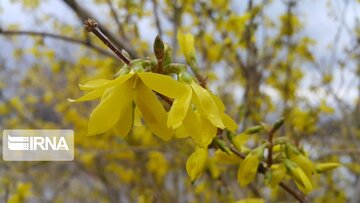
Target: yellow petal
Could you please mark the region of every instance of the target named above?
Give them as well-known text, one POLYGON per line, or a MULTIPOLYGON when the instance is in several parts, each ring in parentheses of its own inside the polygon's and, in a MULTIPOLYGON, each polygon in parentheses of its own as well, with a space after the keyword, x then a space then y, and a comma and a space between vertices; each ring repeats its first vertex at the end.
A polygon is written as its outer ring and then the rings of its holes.
MULTIPOLYGON (((273 188, 275 188, 283 179, 286 174, 286 168, 281 164, 280 166, 279 164, 277 168, 272 170, 272 173, 270 181, 270 186, 273 188)), ((274 164, 273 166, 275 166, 274 164)))
POLYGON ((225 113, 224 114, 223 112, 221 117, 224 124, 227 129, 233 132, 235 132, 237 130, 238 126, 235 122, 230 116, 225 113))
POLYGON ((199 116, 200 126, 198 127, 199 131, 200 132, 196 134, 192 134, 192 136, 191 136, 199 146, 203 147, 207 147, 212 141, 213 139, 216 135, 217 131, 217 127, 215 126, 210 122, 206 119, 200 115, 199 116))
POLYGON ((232 138, 232 142, 233 144, 236 148, 237 149, 241 151, 243 145, 245 145, 249 139, 249 135, 245 133, 240 133, 242 134, 239 134, 232 138))
POLYGON ((315 166, 313 162, 310 159, 303 155, 299 153, 298 155, 293 155, 295 154, 290 155, 290 159, 296 163, 305 173, 310 179, 312 175, 315 170, 315 166))
POLYGON ((184 91, 186 91, 185 86, 185 85, 173 79, 172 77, 160 74, 152 73, 148 72, 145 72, 141 73, 137 73, 137 74, 141 79, 147 87, 165 96, 172 98, 177 98, 183 95, 184 91))
POLYGON ((130 101, 128 107, 125 108, 123 113, 122 111, 120 114, 120 116, 118 122, 115 124, 114 129, 115 133, 121 136, 121 137, 125 137, 130 131, 132 127, 133 123, 133 118, 134 110, 132 105, 132 101, 130 101))
POLYGON ((300 190, 305 193, 309 193, 313 188, 311 179, 311 175, 310 178, 302 169, 302 168, 297 165, 294 161, 285 159, 284 163, 285 165, 291 177, 292 177, 298 188, 300 190))
POLYGON ((169 114, 167 122, 167 126, 169 127, 176 128, 180 126, 188 111, 190 104, 192 96, 192 90, 189 86, 185 86, 185 90, 187 91, 184 91, 183 95, 175 100, 169 112, 169 114))
POLYGON ((187 161, 186 166, 186 170, 192 182, 199 178, 203 171, 204 170, 206 161, 208 156, 208 152, 207 148, 196 147, 195 151, 191 154, 187 161))
POLYGON ((182 32, 178 31, 177 36, 178 43, 180 47, 180 50, 185 57, 186 51, 186 43, 185 36, 182 32))
POLYGON ((215 95, 211 93, 210 93, 216 104, 218 108, 221 113, 221 117, 224 124, 226 128, 233 132, 237 130, 238 126, 232 118, 224 112, 225 110, 225 106, 221 100, 215 95))
POLYGON ((141 118, 141 114, 140 110, 136 107, 135 106, 134 115, 134 126, 138 127, 141 126, 142 126, 141 118))
POLYGON ((199 117, 196 113, 193 112, 193 109, 189 108, 187 113, 186 116, 183 121, 183 125, 181 126, 182 134, 183 137, 191 136, 192 138, 197 144, 203 146, 201 147, 205 147, 202 138, 201 140, 202 136, 199 134, 202 134, 202 129, 201 123, 199 117))
POLYGON ((68 101, 73 102, 79 102, 93 100, 101 97, 103 94, 105 90, 105 89, 100 88, 102 89, 96 89, 92 91, 87 93, 79 98, 75 100, 71 99, 68 99, 68 101))
POLYGON ((211 122, 216 126, 222 129, 225 127, 222 121, 222 118, 218 108, 215 102, 209 92, 200 86, 195 82, 194 81, 190 84, 193 89, 197 99, 199 104, 199 106, 202 112, 210 122, 211 122))
MULTIPOLYGON (((130 85, 121 85, 114 87, 113 91, 111 91, 107 97, 103 99, 97 107, 93 111, 90 116, 88 127, 88 134, 91 135, 102 133, 108 130, 115 125, 115 123, 119 120, 120 114, 127 112, 126 110, 129 106, 131 102, 131 97, 128 96, 131 95, 131 89, 127 87, 130 85)), ((129 116, 131 115, 126 115, 129 116)))
POLYGON ((313 189, 311 181, 308 177, 300 167, 296 167, 292 173, 294 175, 292 176, 294 179, 297 186, 300 190, 306 194, 310 192, 313 189))
POLYGON ((184 126, 185 125, 180 125, 176 130, 175 137, 180 139, 182 138, 186 138, 190 136, 189 132, 188 132, 184 126))
POLYGON ((220 112, 226 111, 225 110, 225 106, 221 100, 219 99, 221 98, 219 98, 215 95, 211 93, 210 93, 216 104, 220 112))
POLYGON ((83 85, 79 84, 80 89, 85 90, 91 90, 99 88, 106 88, 115 85, 120 85, 125 82, 133 76, 135 75, 133 74, 124 74, 126 75, 122 75, 115 79, 111 80, 101 79, 90 81, 83 85))
POLYGON ((244 161, 240 163, 240 167, 239 167, 237 176, 239 184, 242 186, 244 186, 250 183, 255 178, 257 171, 258 166, 260 162, 260 161, 257 155, 250 153, 244 160, 244 161))
POLYGON ((114 86, 107 88, 104 92, 101 98, 101 102, 102 101, 109 96, 112 91, 114 90, 114 86))
POLYGON ((340 164, 339 163, 331 162, 327 162, 329 163, 324 163, 316 164, 316 171, 320 173, 321 172, 323 172, 334 169, 340 166, 340 164))
POLYGON ((191 58, 195 58, 194 40, 194 38, 190 33, 184 34, 183 33, 179 31, 177 34, 177 37, 181 52, 182 52, 186 59, 186 60, 190 60, 191 58))
POLYGON ((315 170, 315 166, 314 164, 309 158, 297 151, 297 149, 293 146, 289 144, 287 144, 286 147, 287 153, 290 159, 298 165, 305 173, 310 179, 312 175, 315 170))
POLYGON ((214 156, 216 161, 221 164, 238 164, 243 160, 237 156, 230 151, 230 154, 228 154, 224 152, 219 149, 215 152, 215 154, 214 156))
POLYGON ((88 82, 84 84, 79 84, 79 88, 82 90, 92 90, 104 85, 111 81, 112 80, 102 79, 95 79, 97 80, 93 80, 88 82))
POLYGON ((166 123, 167 121, 167 114, 164 108, 153 92, 147 87, 146 87, 144 83, 138 80, 135 89, 134 100, 137 106, 140 110, 144 119, 146 124, 153 133, 161 138, 165 140, 169 140, 173 133, 171 129, 167 127, 166 123))

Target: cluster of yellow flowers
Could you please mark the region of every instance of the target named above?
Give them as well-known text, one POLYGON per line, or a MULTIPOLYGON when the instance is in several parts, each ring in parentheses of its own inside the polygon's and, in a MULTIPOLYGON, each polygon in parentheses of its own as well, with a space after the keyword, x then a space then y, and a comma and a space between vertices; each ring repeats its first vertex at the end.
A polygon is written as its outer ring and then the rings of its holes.
MULTIPOLYGON (((264 167, 265 179, 266 184, 272 188, 277 187, 280 182, 289 178, 293 179, 298 189, 306 194, 312 191, 315 188, 314 175, 333 169, 339 166, 339 164, 330 162, 317 164, 311 161, 307 156, 302 153, 294 146, 288 142, 276 144, 273 149, 276 154, 272 156, 275 157, 275 163, 265 168, 266 164, 263 164, 264 167)), ((238 181, 241 186, 244 186, 252 182, 258 172, 258 168, 261 163, 266 163, 268 157, 264 157, 264 151, 268 146, 268 142, 251 151, 241 163, 238 172, 238 181)))
MULTIPOLYGON (((182 71, 176 70, 177 81, 171 75, 175 73, 167 71, 165 65, 165 70, 169 75, 152 72, 154 63, 143 60, 132 60, 129 65, 121 68, 128 71, 121 71, 118 77, 112 80, 104 79, 98 79, 79 85, 81 90, 85 90, 89 92, 76 100, 70 100, 76 102, 92 100, 100 98, 100 103, 91 113, 88 125, 88 134, 93 135, 103 133, 114 128, 119 135, 126 136, 130 131, 134 123, 139 117, 143 119, 145 124, 154 134, 167 141, 171 139, 174 134, 178 138, 192 137, 197 146, 195 152, 190 156, 186 167, 192 181, 194 180, 201 174, 204 164, 200 164, 196 161, 201 159, 200 163, 206 161, 208 146, 216 135, 218 128, 222 129, 226 128, 234 132, 237 128, 237 124, 226 114, 224 105, 219 98, 206 89, 201 86, 188 74, 183 69, 182 71), (167 112, 158 96, 159 95, 170 98, 172 103, 171 107, 167 112)), ((194 40, 192 35, 179 33, 178 37, 181 49, 185 56, 186 60, 195 60, 194 40)), ((171 63, 168 67, 174 67, 171 63)))
MULTIPOLYGON (((186 65, 171 63, 171 59, 167 58, 169 50, 158 37, 153 45, 157 62, 149 59, 143 60, 139 59, 133 60, 116 74, 116 78, 111 80, 105 79, 94 80, 80 86, 80 89, 90 91, 76 100, 70 100, 76 102, 92 100, 100 98, 100 103, 91 113, 88 125, 88 134, 93 135, 103 133, 111 129, 121 136, 126 136, 137 123, 141 123, 141 117, 150 132, 167 141, 173 137, 180 138, 191 137, 196 146, 195 150, 188 159, 186 165, 187 172, 192 182, 199 178, 209 160, 208 153, 208 146, 215 141, 226 156, 234 156, 227 147, 222 145, 216 137, 218 129, 226 129, 230 132, 230 139, 235 148, 247 155, 244 160, 233 158, 239 166, 238 171, 238 181, 240 185, 244 186, 252 182, 261 165, 265 174, 267 184, 274 187, 287 177, 292 178, 299 189, 305 193, 310 192, 315 187, 311 177, 317 173, 338 167, 338 163, 315 164, 310 160, 288 141, 275 144, 267 142, 252 150, 248 149, 245 145, 250 135, 266 129, 262 125, 253 127, 238 135, 234 136, 238 126, 225 112, 225 107, 221 100, 205 88, 197 83, 195 79, 186 72, 186 65), (275 154, 271 154, 274 162, 270 164, 265 160, 270 157, 264 155, 265 149, 271 149, 275 154), (170 108, 164 108, 163 101, 169 102, 170 108), (262 164, 266 162, 270 165, 262 164)), ((197 66, 194 47, 194 37, 190 34, 183 34, 179 32, 178 39, 182 53, 190 67, 197 66)), ((147 166, 155 171, 158 162, 154 162, 147 166)), ((273 128, 277 129, 282 125, 283 121, 275 123, 273 128)), ((159 179, 164 176, 165 170, 158 174, 159 179)), ((159 154, 153 154, 154 160, 159 158, 159 154)), ((163 157, 162 164, 166 161, 163 157)))

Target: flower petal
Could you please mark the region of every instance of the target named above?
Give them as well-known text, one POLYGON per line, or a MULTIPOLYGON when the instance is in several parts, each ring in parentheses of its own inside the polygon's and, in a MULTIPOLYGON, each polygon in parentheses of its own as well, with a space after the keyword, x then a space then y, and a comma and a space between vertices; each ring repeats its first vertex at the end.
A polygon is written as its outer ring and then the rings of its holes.
POLYGON ((200 86, 195 82, 193 81, 191 85, 198 100, 199 106, 202 112, 210 122, 211 122, 216 126, 222 129, 225 127, 222 121, 220 112, 214 100, 208 91, 200 86))
POLYGON ((247 155, 243 162, 240 163, 240 166, 238 170, 238 174, 237 176, 240 186, 244 186, 250 183, 255 178, 257 171, 258 166, 260 162, 259 158, 254 154, 251 153, 247 155))
POLYGON ((141 126, 142 126, 141 115, 141 113, 139 109, 137 108, 139 107, 135 107, 134 112, 134 126, 138 127, 141 126))
POLYGON ((82 90, 93 90, 97 88, 106 84, 112 80, 102 79, 95 79, 97 80, 93 80, 88 82, 84 84, 79 84, 79 88, 82 90))
POLYGON ((211 93, 210 93, 216 104, 220 112, 226 111, 225 110, 225 106, 221 100, 220 99, 220 98, 215 95, 211 93))
POLYGON ((210 93, 216 104, 221 114, 221 117, 224 124, 226 128, 233 132, 236 131, 238 127, 234 120, 228 115, 224 112, 225 110, 225 106, 221 100, 215 95, 211 93, 210 93))
POLYGON ((135 74, 124 74, 126 75, 122 75, 115 79, 111 80, 103 79, 99 79, 87 82, 86 84, 79 84, 80 89, 83 90, 91 90, 99 88, 106 88, 115 85, 119 85, 131 78, 135 74))
POLYGON ((106 89, 100 88, 102 89, 98 89, 92 90, 93 91, 87 93, 79 98, 74 100, 72 99, 68 99, 68 101, 73 102, 80 102, 92 100, 99 98, 102 96, 105 90, 106 89))
POLYGON ((187 161, 186 166, 186 170, 189 176, 190 176, 191 182, 195 181, 195 179, 199 178, 203 171, 205 167, 206 161, 208 156, 208 152, 207 148, 196 147, 195 151, 191 154, 187 161))
MULTIPOLYGON (((190 107, 183 121, 183 125, 181 125, 181 127, 183 131, 184 135, 182 136, 184 137, 196 135, 200 134, 201 129, 202 130, 200 125, 201 125, 198 117, 193 111, 190 107), (185 135, 186 132, 186 136, 185 135)), ((194 137, 193 139, 195 140, 194 137)))
POLYGON ((233 132, 235 132, 237 130, 238 126, 235 122, 230 116, 225 113, 220 114, 222 115, 221 117, 224 124, 227 129, 233 132))
POLYGON ((120 114, 123 114, 127 112, 126 110, 131 104, 131 88, 127 87, 130 85, 122 85, 114 87, 108 96, 103 99, 100 103, 93 111, 90 116, 88 127, 88 131, 89 135, 92 135, 102 133, 108 130, 115 125, 115 123, 119 120, 120 114))
POLYGON ((121 136, 121 137, 125 137, 130 131, 133 125, 134 118, 133 120, 134 109, 131 102, 130 101, 128 107, 124 108, 124 112, 121 112, 120 115, 119 119, 115 125, 114 128, 115 133, 121 136))
POLYGON ((169 140, 173 133, 171 129, 167 127, 166 123, 167 121, 167 114, 164 108, 153 92, 147 87, 146 87, 144 83, 139 80, 135 86, 136 91, 134 95, 134 100, 137 106, 140 110, 144 119, 146 124, 153 133, 161 138, 165 140, 169 140))
POLYGON ((216 126, 215 126, 209 121, 200 115, 199 116, 200 126, 196 127, 199 129, 199 133, 195 134, 191 134, 193 135, 191 136, 199 146, 203 147, 207 147, 212 141, 215 136, 216 136, 217 128, 216 126))
POLYGON ((147 72, 144 72, 136 74, 139 76, 146 86, 155 91, 165 96, 172 98, 177 98, 183 95, 185 90, 185 85, 179 82, 178 82, 171 77, 169 76, 159 74, 147 72))
POLYGON ((169 112, 167 123, 167 125, 168 127, 177 128, 180 126, 188 111, 190 104, 192 96, 192 90, 189 86, 185 86, 185 90, 182 96, 176 99, 175 100, 169 112))

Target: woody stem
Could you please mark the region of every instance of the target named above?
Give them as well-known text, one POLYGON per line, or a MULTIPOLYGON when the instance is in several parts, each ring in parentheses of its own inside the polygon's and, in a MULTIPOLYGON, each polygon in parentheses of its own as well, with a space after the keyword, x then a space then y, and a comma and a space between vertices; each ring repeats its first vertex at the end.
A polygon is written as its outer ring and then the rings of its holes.
POLYGON ((111 42, 102 32, 98 26, 98 24, 95 20, 91 19, 87 19, 84 23, 85 28, 88 32, 92 32, 93 33, 106 45, 125 63, 128 65, 130 64, 130 60, 119 51, 119 49, 114 46, 111 42))

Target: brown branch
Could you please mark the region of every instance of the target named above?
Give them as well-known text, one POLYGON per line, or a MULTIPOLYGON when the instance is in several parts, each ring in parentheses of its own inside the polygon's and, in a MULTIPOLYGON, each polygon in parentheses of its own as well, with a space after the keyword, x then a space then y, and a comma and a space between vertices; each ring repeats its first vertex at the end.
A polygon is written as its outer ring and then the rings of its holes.
MULTIPOLYGON (((303 203, 307 203, 308 201, 305 196, 301 192, 297 191, 294 190, 287 185, 283 182, 280 182, 279 185, 282 188, 286 191, 296 199, 300 202, 303 203)), ((236 155, 242 159, 245 159, 245 155, 242 154, 236 149, 232 146, 229 147, 229 148, 231 152, 232 152, 236 155)), ((265 174, 267 169, 266 168, 261 162, 258 167, 258 173, 265 174)))
POLYGON ((121 53, 119 49, 115 47, 112 43, 107 37, 108 36, 104 35, 98 26, 97 22, 95 20, 91 19, 87 19, 84 23, 86 31, 94 33, 105 45, 106 45, 125 63, 128 65, 130 64, 130 60, 124 55, 121 53))
MULTIPOLYGON (((133 59, 134 58, 139 58, 136 52, 132 46, 126 41, 123 39, 117 37, 107 29, 103 27, 100 25, 99 27, 107 38, 114 43, 115 46, 121 49, 127 50, 127 51, 133 59)), ((74 0, 63 0, 63 2, 67 4, 75 13, 79 18, 83 21, 87 20, 88 18, 95 19, 93 15, 83 8, 74 0)))
POLYGON ((100 53, 101 54, 115 58, 115 56, 111 54, 107 51, 101 48, 94 45, 89 42, 74 38, 56 34, 43 32, 25 31, 15 31, 1 30, 0 28, 0 35, 9 36, 18 35, 22 35, 27 36, 25 35, 32 36, 41 37, 45 38, 46 37, 61 40, 69 42, 76 44, 83 45, 96 51, 100 53))

